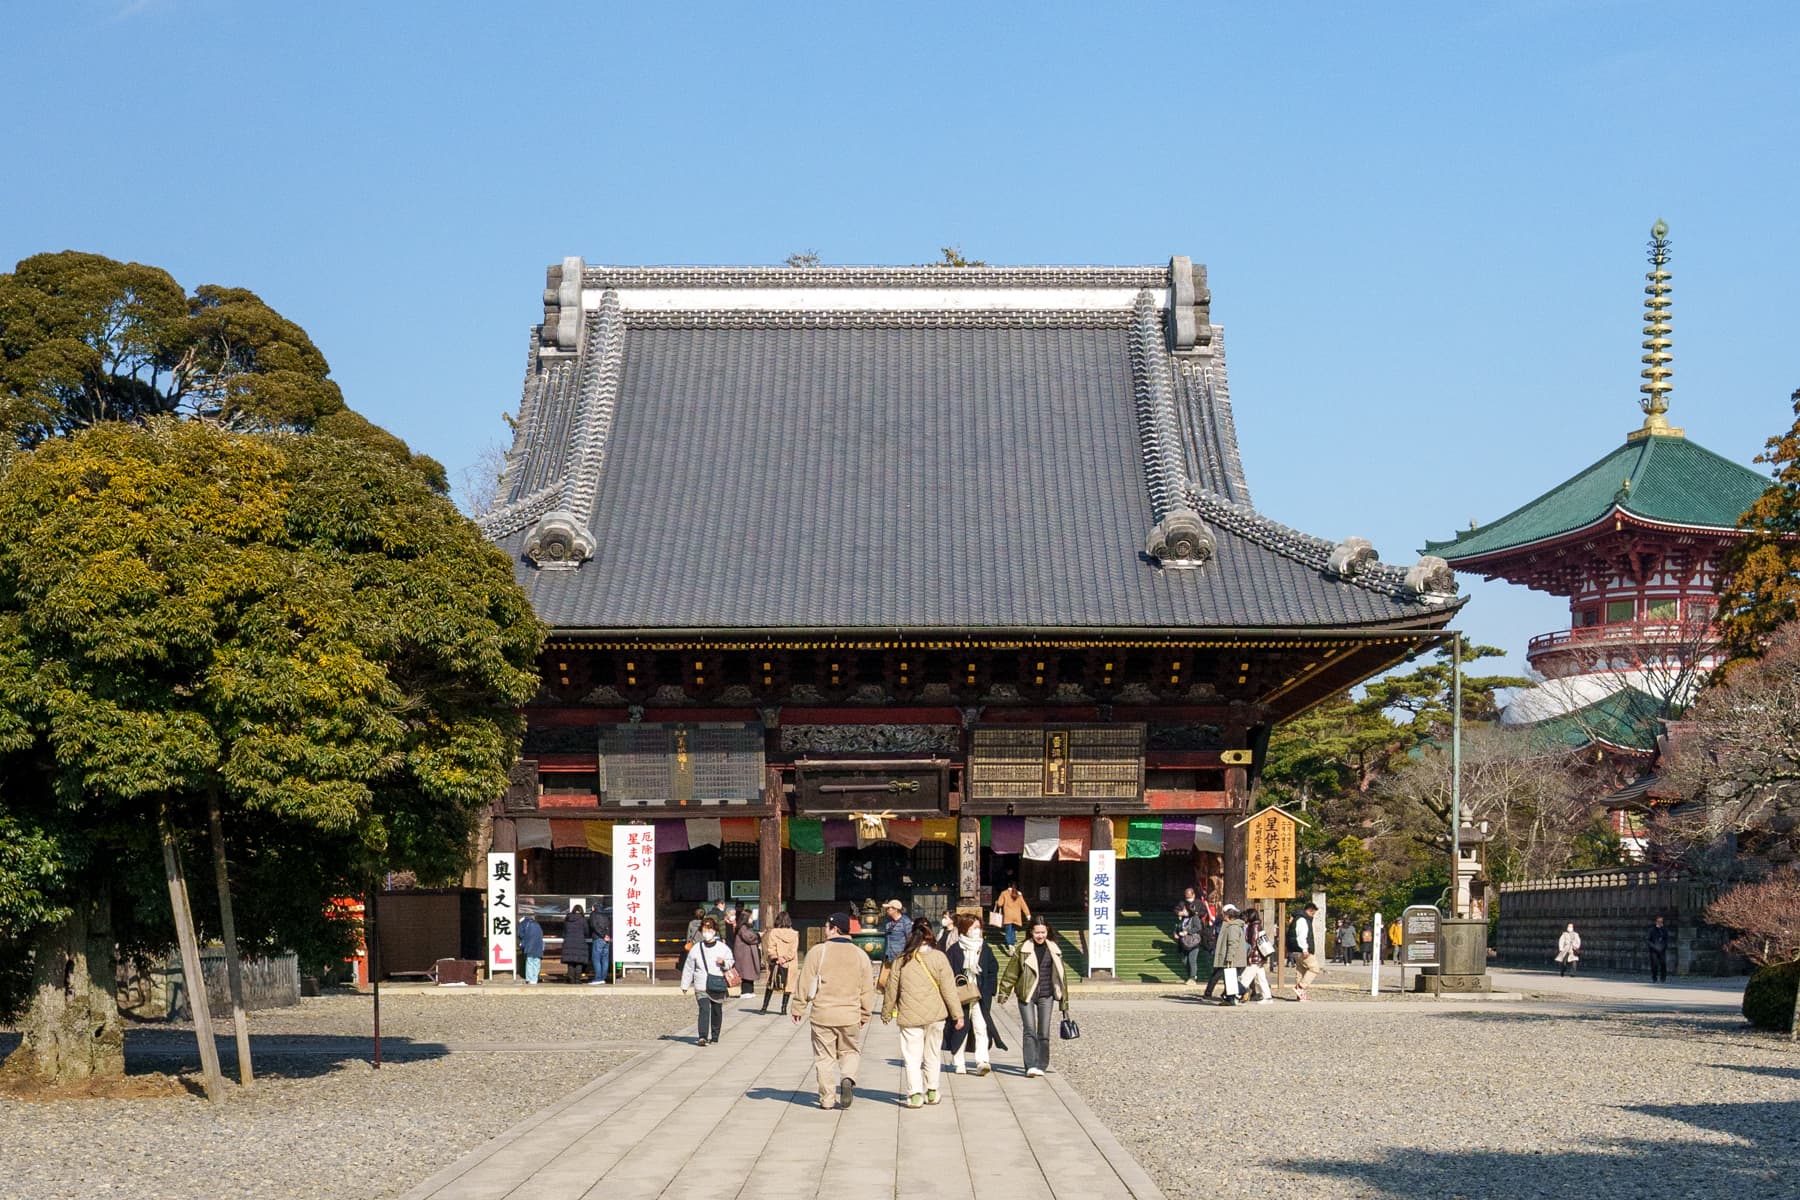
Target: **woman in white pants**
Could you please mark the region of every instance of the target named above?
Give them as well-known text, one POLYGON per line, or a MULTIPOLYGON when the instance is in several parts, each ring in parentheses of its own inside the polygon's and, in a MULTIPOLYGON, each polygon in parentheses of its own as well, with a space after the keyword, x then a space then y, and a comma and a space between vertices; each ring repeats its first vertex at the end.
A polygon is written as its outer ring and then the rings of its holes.
POLYGON ((959 1030, 966 1026, 947 957, 932 944, 933 932, 929 923, 921 919, 910 932, 902 953, 889 972, 883 989, 882 1022, 899 1022, 906 1107, 914 1109, 940 1102, 939 1081, 945 1024, 952 1019, 959 1030))
POLYGON ((967 1053, 973 1047, 976 1062, 975 1073, 984 1076, 991 1072, 990 1053, 990 1034, 983 1009, 983 1001, 991 1002, 997 986, 997 960, 983 938, 983 928, 979 918, 969 914, 958 914, 955 920, 956 937, 946 955, 960 992, 967 994, 967 984, 974 984, 976 991, 975 999, 962 1007, 967 1029, 947 1028, 944 1048, 952 1054, 952 1070, 959 1074, 968 1074, 967 1053))
POLYGON ((1245 995, 1249 996, 1254 988, 1259 993, 1255 1003, 1272 1003, 1272 987, 1267 974, 1266 965, 1274 951, 1273 943, 1263 931, 1260 912, 1253 908, 1246 914, 1245 923, 1247 968, 1241 973, 1240 982, 1245 995))

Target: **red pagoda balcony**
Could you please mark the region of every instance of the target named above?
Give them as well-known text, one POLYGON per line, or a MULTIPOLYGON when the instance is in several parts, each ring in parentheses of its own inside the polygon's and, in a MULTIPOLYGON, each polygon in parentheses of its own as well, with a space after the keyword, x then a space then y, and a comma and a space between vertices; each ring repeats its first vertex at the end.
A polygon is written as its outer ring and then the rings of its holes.
POLYGON ((1673 657, 1698 661, 1714 656, 1717 646, 1717 633, 1709 621, 1693 620, 1644 619, 1556 630, 1531 638, 1526 654, 1533 666, 1549 677, 1572 674, 1615 664, 1611 661, 1621 657, 1627 665, 1635 666, 1673 657))

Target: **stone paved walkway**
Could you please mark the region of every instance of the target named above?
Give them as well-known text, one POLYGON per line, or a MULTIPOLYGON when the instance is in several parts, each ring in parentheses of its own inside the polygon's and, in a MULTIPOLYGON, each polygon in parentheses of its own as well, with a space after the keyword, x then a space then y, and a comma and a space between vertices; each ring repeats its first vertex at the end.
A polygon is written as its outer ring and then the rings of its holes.
POLYGON ((1162 1193, 1059 1075, 1027 1080, 1018 1067, 1020 1034, 1014 1013, 997 1014, 1011 1051, 997 1056, 996 1072, 986 1077, 945 1075, 944 1103, 911 1111, 899 1104, 900 1073, 897 1031, 877 1022, 867 1041, 857 1099, 849 1109, 818 1110, 807 1028, 729 1004, 722 1043, 701 1050, 689 1039, 668 1042, 533 1115, 406 1194, 406 1200, 560 1200, 706 1196, 714 1200, 845 1196, 985 1200, 1161 1200, 1162 1193))

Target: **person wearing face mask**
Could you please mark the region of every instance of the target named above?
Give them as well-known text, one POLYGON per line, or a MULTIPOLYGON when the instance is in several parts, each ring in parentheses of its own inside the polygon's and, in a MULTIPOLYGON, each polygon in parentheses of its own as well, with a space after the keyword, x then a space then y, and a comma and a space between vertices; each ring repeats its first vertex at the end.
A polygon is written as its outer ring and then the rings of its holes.
POLYGON ((698 1023, 698 1045, 704 1047, 719 1040, 722 1029, 723 1006, 729 989, 725 973, 734 966, 732 952, 721 938, 718 923, 712 916, 702 919, 698 940, 689 952, 683 968, 681 988, 684 995, 693 994, 697 997, 698 1023))
POLYGON ((1049 1041, 1053 1007, 1059 1007, 1066 1017, 1068 1006, 1068 989, 1066 973, 1060 948, 1050 937, 1047 921, 1041 915, 1029 918, 1029 936, 1018 945, 1002 967, 996 994, 1001 1003, 1016 993, 1023 1032, 1025 1072, 1028 1077, 1040 1077, 1047 1073, 1049 1063, 1049 1041))
POLYGON ((937 949, 947 954, 958 938, 955 914, 947 910, 940 919, 940 927, 936 940, 937 949))
POLYGON ((977 1075, 985 1076, 991 1072, 988 1014, 986 1008, 997 987, 997 962, 991 948, 985 944, 980 918, 966 913, 955 916, 954 925, 957 936, 946 952, 963 1006, 965 1028, 946 1028, 944 1049, 951 1054, 952 1070, 958 1074, 967 1074, 967 1051, 972 1046, 975 1053, 977 1075))

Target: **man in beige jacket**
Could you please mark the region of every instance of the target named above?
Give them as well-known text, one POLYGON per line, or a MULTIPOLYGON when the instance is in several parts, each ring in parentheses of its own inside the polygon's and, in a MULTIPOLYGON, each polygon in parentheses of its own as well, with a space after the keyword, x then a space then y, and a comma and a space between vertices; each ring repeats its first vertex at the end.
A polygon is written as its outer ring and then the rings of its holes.
POLYGON ((828 938, 806 952, 793 993, 793 1018, 796 1023, 809 1016, 821 1108, 847 1107, 853 1102, 855 1081, 860 1068, 860 1038, 874 1011, 874 984, 868 956, 848 938, 849 916, 835 913, 828 920, 828 938))

